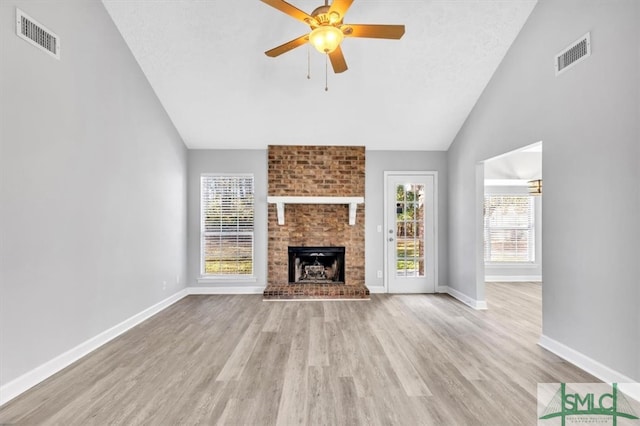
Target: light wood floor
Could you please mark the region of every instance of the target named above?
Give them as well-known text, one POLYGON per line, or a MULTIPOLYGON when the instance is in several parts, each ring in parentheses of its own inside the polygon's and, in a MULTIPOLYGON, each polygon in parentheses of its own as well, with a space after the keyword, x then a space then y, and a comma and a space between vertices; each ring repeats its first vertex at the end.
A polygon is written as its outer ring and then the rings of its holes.
POLYGON ((0 424, 127 425, 213 424, 444 425, 499 425, 536 424, 536 386, 538 382, 592 382, 597 380, 536 345, 541 329, 541 286, 534 283, 491 283, 487 285, 488 311, 474 311, 446 295, 372 295, 371 301, 303 302, 262 302, 262 296, 189 296, 0 408, 0 424))

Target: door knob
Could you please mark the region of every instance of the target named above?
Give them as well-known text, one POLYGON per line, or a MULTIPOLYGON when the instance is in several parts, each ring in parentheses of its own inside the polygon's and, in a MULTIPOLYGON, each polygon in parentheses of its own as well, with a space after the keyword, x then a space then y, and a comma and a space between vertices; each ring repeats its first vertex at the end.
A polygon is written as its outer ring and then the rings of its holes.
POLYGON ((391 242, 394 240, 392 237, 389 237, 388 241, 391 242))

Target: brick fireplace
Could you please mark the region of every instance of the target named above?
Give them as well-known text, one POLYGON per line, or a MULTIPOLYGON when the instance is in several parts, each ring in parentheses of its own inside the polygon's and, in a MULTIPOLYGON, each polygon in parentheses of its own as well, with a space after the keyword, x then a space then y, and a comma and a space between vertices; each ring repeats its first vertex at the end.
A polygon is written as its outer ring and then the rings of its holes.
POLYGON ((364 260, 364 204, 332 203, 341 197, 364 197, 365 179, 365 148, 349 146, 268 146, 268 194, 270 198, 281 197, 304 197, 304 203, 286 203, 281 206, 279 225, 278 206, 274 203, 269 203, 268 224, 268 284, 264 292, 265 299, 326 298, 369 298, 369 292, 364 283, 365 269, 364 260), (301 249, 305 257, 300 257, 298 261, 306 266, 307 278, 302 280, 291 279, 291 254, 291 249, 301 249), (343 264, 329 262, 327 256, 341 249, 343 254, 343 264), (323 203, 313 201, 319 196, 323 203), (336 273, 341 274, 338 280, 334 277, 336 273), (319 255, 322 249, 326 250, 325 254, 319 255), (354 217, 350 226, 350 216, 354 217))

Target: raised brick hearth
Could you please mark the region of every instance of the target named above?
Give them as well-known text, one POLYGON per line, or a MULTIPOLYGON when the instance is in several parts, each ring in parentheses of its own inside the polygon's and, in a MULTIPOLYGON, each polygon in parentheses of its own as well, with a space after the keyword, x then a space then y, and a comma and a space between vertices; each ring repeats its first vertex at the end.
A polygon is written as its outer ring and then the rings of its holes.
MULTIPOLYGON (((312 204, 289 204, 285 205, 284 224, 279 226, 275 204, 269 204, 268 225, 268 280, 264 295, 264 299, 368 299, 369 292, 364 283, 365 268, 364 261, 364 204, 358 204, 355 225, 349 225, 349 206, 344 204, 312 204), (289 247, 345 247, 344 283, 289 283, 289 247)), ((268 156, 268 196, 273 197, 364 197, 365 177, 365 147, 323 146, 270 146, 268 156)))
POLYGON ((369 289, 365 285, 359 286, 338 285, 329 283, 327 284, 296 284, 270 285, 264 290, 264 299, 280 299, 284 300, 289 299, 369 299, 370 295, 369 289))

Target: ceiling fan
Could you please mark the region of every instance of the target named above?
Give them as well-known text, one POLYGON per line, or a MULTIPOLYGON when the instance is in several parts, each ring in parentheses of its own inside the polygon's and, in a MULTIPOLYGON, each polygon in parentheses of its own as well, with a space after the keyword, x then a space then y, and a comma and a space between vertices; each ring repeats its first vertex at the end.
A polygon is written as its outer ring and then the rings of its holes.
POLYGON ((405 29, 404 25, 343 24, 344 16, 352 4, 354 0, 333 0, 330 6, 326 0, 324 5, 317 7, 310 15, 283 0, 261 0, 261 1, 306 24, 311 28, 310 32, 265 52, 268 57, 276 57, 293 49, 309 42, 319 51, 328 55, 335 73, 340 73, 347 70, 346 62, 340 44, 345 37, 392 39, 399 39, 404 35, 405 29))

